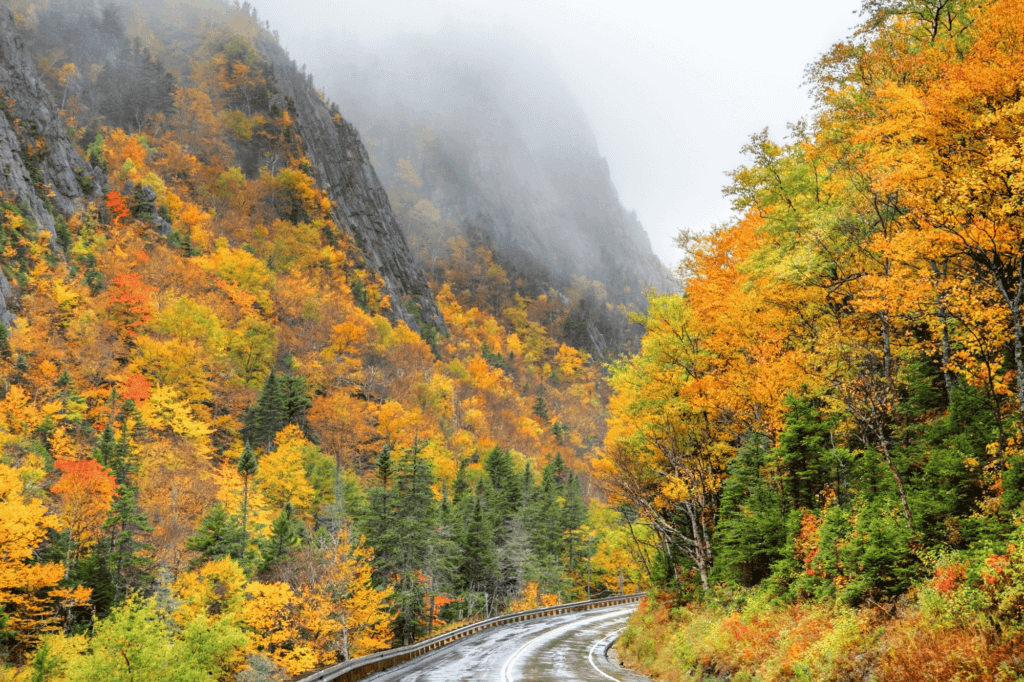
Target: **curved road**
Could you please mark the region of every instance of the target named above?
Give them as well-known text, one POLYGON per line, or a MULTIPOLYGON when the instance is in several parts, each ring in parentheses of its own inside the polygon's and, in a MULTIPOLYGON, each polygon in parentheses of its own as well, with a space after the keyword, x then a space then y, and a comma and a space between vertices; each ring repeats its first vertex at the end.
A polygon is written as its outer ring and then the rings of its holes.
POLYGON ((387 682, 403 680, 414 682, 453 682, 457 680, 504 682, 563 680, 606 682, 649 682, 649 678, 614 665, 605 656, 606 648, 623 628, 636 604, 632 604, 520 622, 485 630, 408 662, 365 678, 366 682, 387 682))

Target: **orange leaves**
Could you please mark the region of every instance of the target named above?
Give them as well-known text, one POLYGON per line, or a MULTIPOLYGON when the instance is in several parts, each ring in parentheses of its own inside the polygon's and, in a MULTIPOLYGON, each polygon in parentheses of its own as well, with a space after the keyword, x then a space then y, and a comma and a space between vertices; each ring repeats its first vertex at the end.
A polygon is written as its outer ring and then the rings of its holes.
POLYGON ((109 311, 113 319, 130 335, 137 335, 141 327, 152 318, 155 308, 152 299, 155 289, 143 282, 140 275, 133 273, 121 273, 114 277, 110 291, 110 304, 109 311))
POLYGON ((51 492, 56 495, 60 503, 60 517, 64 525, 71 533, 71 540, 79 554, 86 548, 94 543, 99 535, 117 488, 114 477, 94 459, 85 459, 80 461, 56 460, 55 467, 64 473, 58 482, 51 487, 51 492))
POLYGON ((139 403, 148 399, 151 394, 152 386, 146 378, 137 374, 131 374, 126 377, 123 383, 120 393, 122 398, 139 403))
POLYGON ((933 587, 941 593, 945 593, 953 591, 959 586, 966 576, 966 565, 963 563, 953 563, 948 565, 941 565, 936 568, 934 576, 931 583, 933 587))
POLYGON ((112 223, 115 227, 121 225, 123 220, 129 216, 130 212, 122 197, 119 192, 112 190, 105 196, 105 203, 111 214, 112 223))

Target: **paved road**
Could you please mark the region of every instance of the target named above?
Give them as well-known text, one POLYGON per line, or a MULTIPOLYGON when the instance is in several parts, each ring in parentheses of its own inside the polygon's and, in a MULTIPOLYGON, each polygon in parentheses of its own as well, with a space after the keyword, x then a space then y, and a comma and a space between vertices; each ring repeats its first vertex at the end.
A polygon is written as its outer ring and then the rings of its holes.
POLYGON ((445 682, 464 681, 514 682, 560 680, 607 682, 649 682, 648 678, 613 665, 604 655, 607 646, 624 627, 629 616, 636 606, 632 604, 515 623, 482 631, 450 645, 401 665, 365 678, 369 682, 445 682))

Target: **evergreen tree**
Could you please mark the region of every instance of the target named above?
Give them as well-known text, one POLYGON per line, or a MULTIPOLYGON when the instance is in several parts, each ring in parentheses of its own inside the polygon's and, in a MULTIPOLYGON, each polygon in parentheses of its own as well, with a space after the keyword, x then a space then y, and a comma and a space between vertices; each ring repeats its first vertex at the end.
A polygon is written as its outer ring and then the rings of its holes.
POLYGON ((462 547, 463 557, 460 567, 460 574, 464 587, 473 590, 492 593, 497 575, 493 535, 490 522, 485 517, 479 497, 477 498, 467 525, 464 542, 462 547))
POLYGON ((379 484, 382 488, 386 489, 390 480, 392 473, 392 469, 391 446, 385 445, 378 457, 378 461, 376 470, 376 474, 379 484))
POLYGON ((394 626, 396 640, 409 643, 423 635, 423 601, 430 578, 447 563, 438 553, 437 506, 432 490, 433 476, 428 463, 418 455, 418 447, 414 447, 402 455, 393 472, 389 449, 385 449, 379 456, 377 474, 378 484, 369 492, 370 502, 362 524, 365 536, 372 539, 375 550, 375 581, 380 585, 393 584, 396 615, 394 626))
POLYGON ((249 480, 258 471, 258 461, 253 450, 248 442, 246 442, 238 462, 237 469, 243 480, 242 520, 241 527, 241 554, 244 558, 248 545, 248 535, 247 520, 248 514, 249 480))
POLYGON ((542 397, 538 396, 535 401, 532 409, 535 416, 545 422, 549 419, 546 403, 542 397))
POLYGON ((195 533, 186 541, 187 549, 200 552, 200 556, 191 562, 192 567, 196 568, 210 561, 218 560, 226 556, 239 560, 243 555, 243 530, 237 519, 230 515, 222 503, 218 502, 210 510, 202 520, 195 533))
POLYGON ((244 424, 241 434, 245 441, 256 444, 268 450, 272 447, 274 437, 280 429, 287 425, 286 418, 287 414, 285 397, 275 372, 272 370, 264 384, 257 404, 246 410, 244 417, 244 424))
POLYGON ((831 434, 835 427, 835 420, 825 418, 815 400, 804 398, 789 398, 787 402, 789 409, 785 427, 779 438, 779 443, 774 453, 783 466, 785 496, 784 503, 788 509, 811 509, 816 507, 816 498, 823 488, 832 481, 834 473, 825 457, 825 453, 831 450, 831 434))
POLYGON ((170 112, 174 106, 173 94, 176 86, 174 76, 166 70, 160 62, 152 57, 136 38, 122 48, 115 58, 107 62, 97 76, 94 87, 97 95, 97 107, 100 114, 104 116, 108 125, 130 131, 140 129, 150 115, 159 112, 170 112))
POLYGON ((561 515, 564 543, 567 552, 568 570, 573 570, 583 549, 582 545, 581 528, 586 524, 588 516, 588 510, 583 498, 579 477, 572 473, 564 487, 563 504, 561 515))
POLYGON ((488 475, 490 486, 488 497, 488 504, 494 535, 495 544, 499 546, 505 542, 508 534, 508 526, 519 509, 522 491, 520 479, 515 473, 510 453, 496 446, 488 454, 484 461, 484 468, 488 475))
POLYGON ((285 425, 294 424, 302 428, 309 437, 308 426, 306 419, 306 415, 313 404, 309 395, 309 391, 304 378, 300 376, 285 376, 281 382, 282 395, 285 425))
POLYGON ((139 508, 136 489, 130 485, 122 485, 103 524, 104 539, 97 545, 90 558, 94 559, 88 570, 99 584, 92 585, 100 588, 100 594, 105 594, 105 599, 93 597, 97 612, 105 613, 120 603, 130 594, 153 584, 153 561, 144 555, 154 547, 142 541, 143 537, 153 531, 153 527, 139 508))
POLYGON ((454 485, 452 500, 453 505, 458 507, 469 491, 469 485, 466 476, 469 460, 464 457, 460 462, 454 485))
POLYGON ((305 526, 295 513, 291 502, 286 502, 281 512, 271 526, 271 534, 262 544, 263 563, 260 570, 266 571, 287 558, 290 552, 294 550, 301 542, 306 530, 305 526))
POLYGON ((542 561, 559 558, 562 552, 563 524, 561 503, 559 501, 563 489, 558 479, 564 471, 564 464, 559 456, 543 469, 541 484, 531 496, 530 504, 526 511, 527 526, 530 530, 533 549, 538 559, 542 561))
POLYGON ((719 524, 716 530, 716 547, 717 567, 724 575, 745 585, 757 584, 770 573, 772 563, 782 557, 786 542, 786 527, 781 496, 762 475, 766 456, 764 439, 756 436, 751 438, 742 446, 729 466, 729 474, 723 485, 719 524))

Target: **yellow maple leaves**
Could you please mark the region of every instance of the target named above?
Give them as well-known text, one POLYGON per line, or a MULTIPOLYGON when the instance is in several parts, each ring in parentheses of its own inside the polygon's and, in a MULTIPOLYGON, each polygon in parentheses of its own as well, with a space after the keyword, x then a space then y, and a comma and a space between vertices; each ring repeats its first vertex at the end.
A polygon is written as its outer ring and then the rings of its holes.
POLYGON ((40 635, 55 628, 56 612, 49 599, 54 596, 51 592, 64 577, 64 565, 57 563, 33 563, 34 553, 50 530, 61 530, 60 522, 56 516, 48 512, 39 499, 26 494, 25 485, 16 469, 0 462, 0 603, 5 604, 6 627, 18 633, 14 647, 16 655, 24 654, 40 635))

